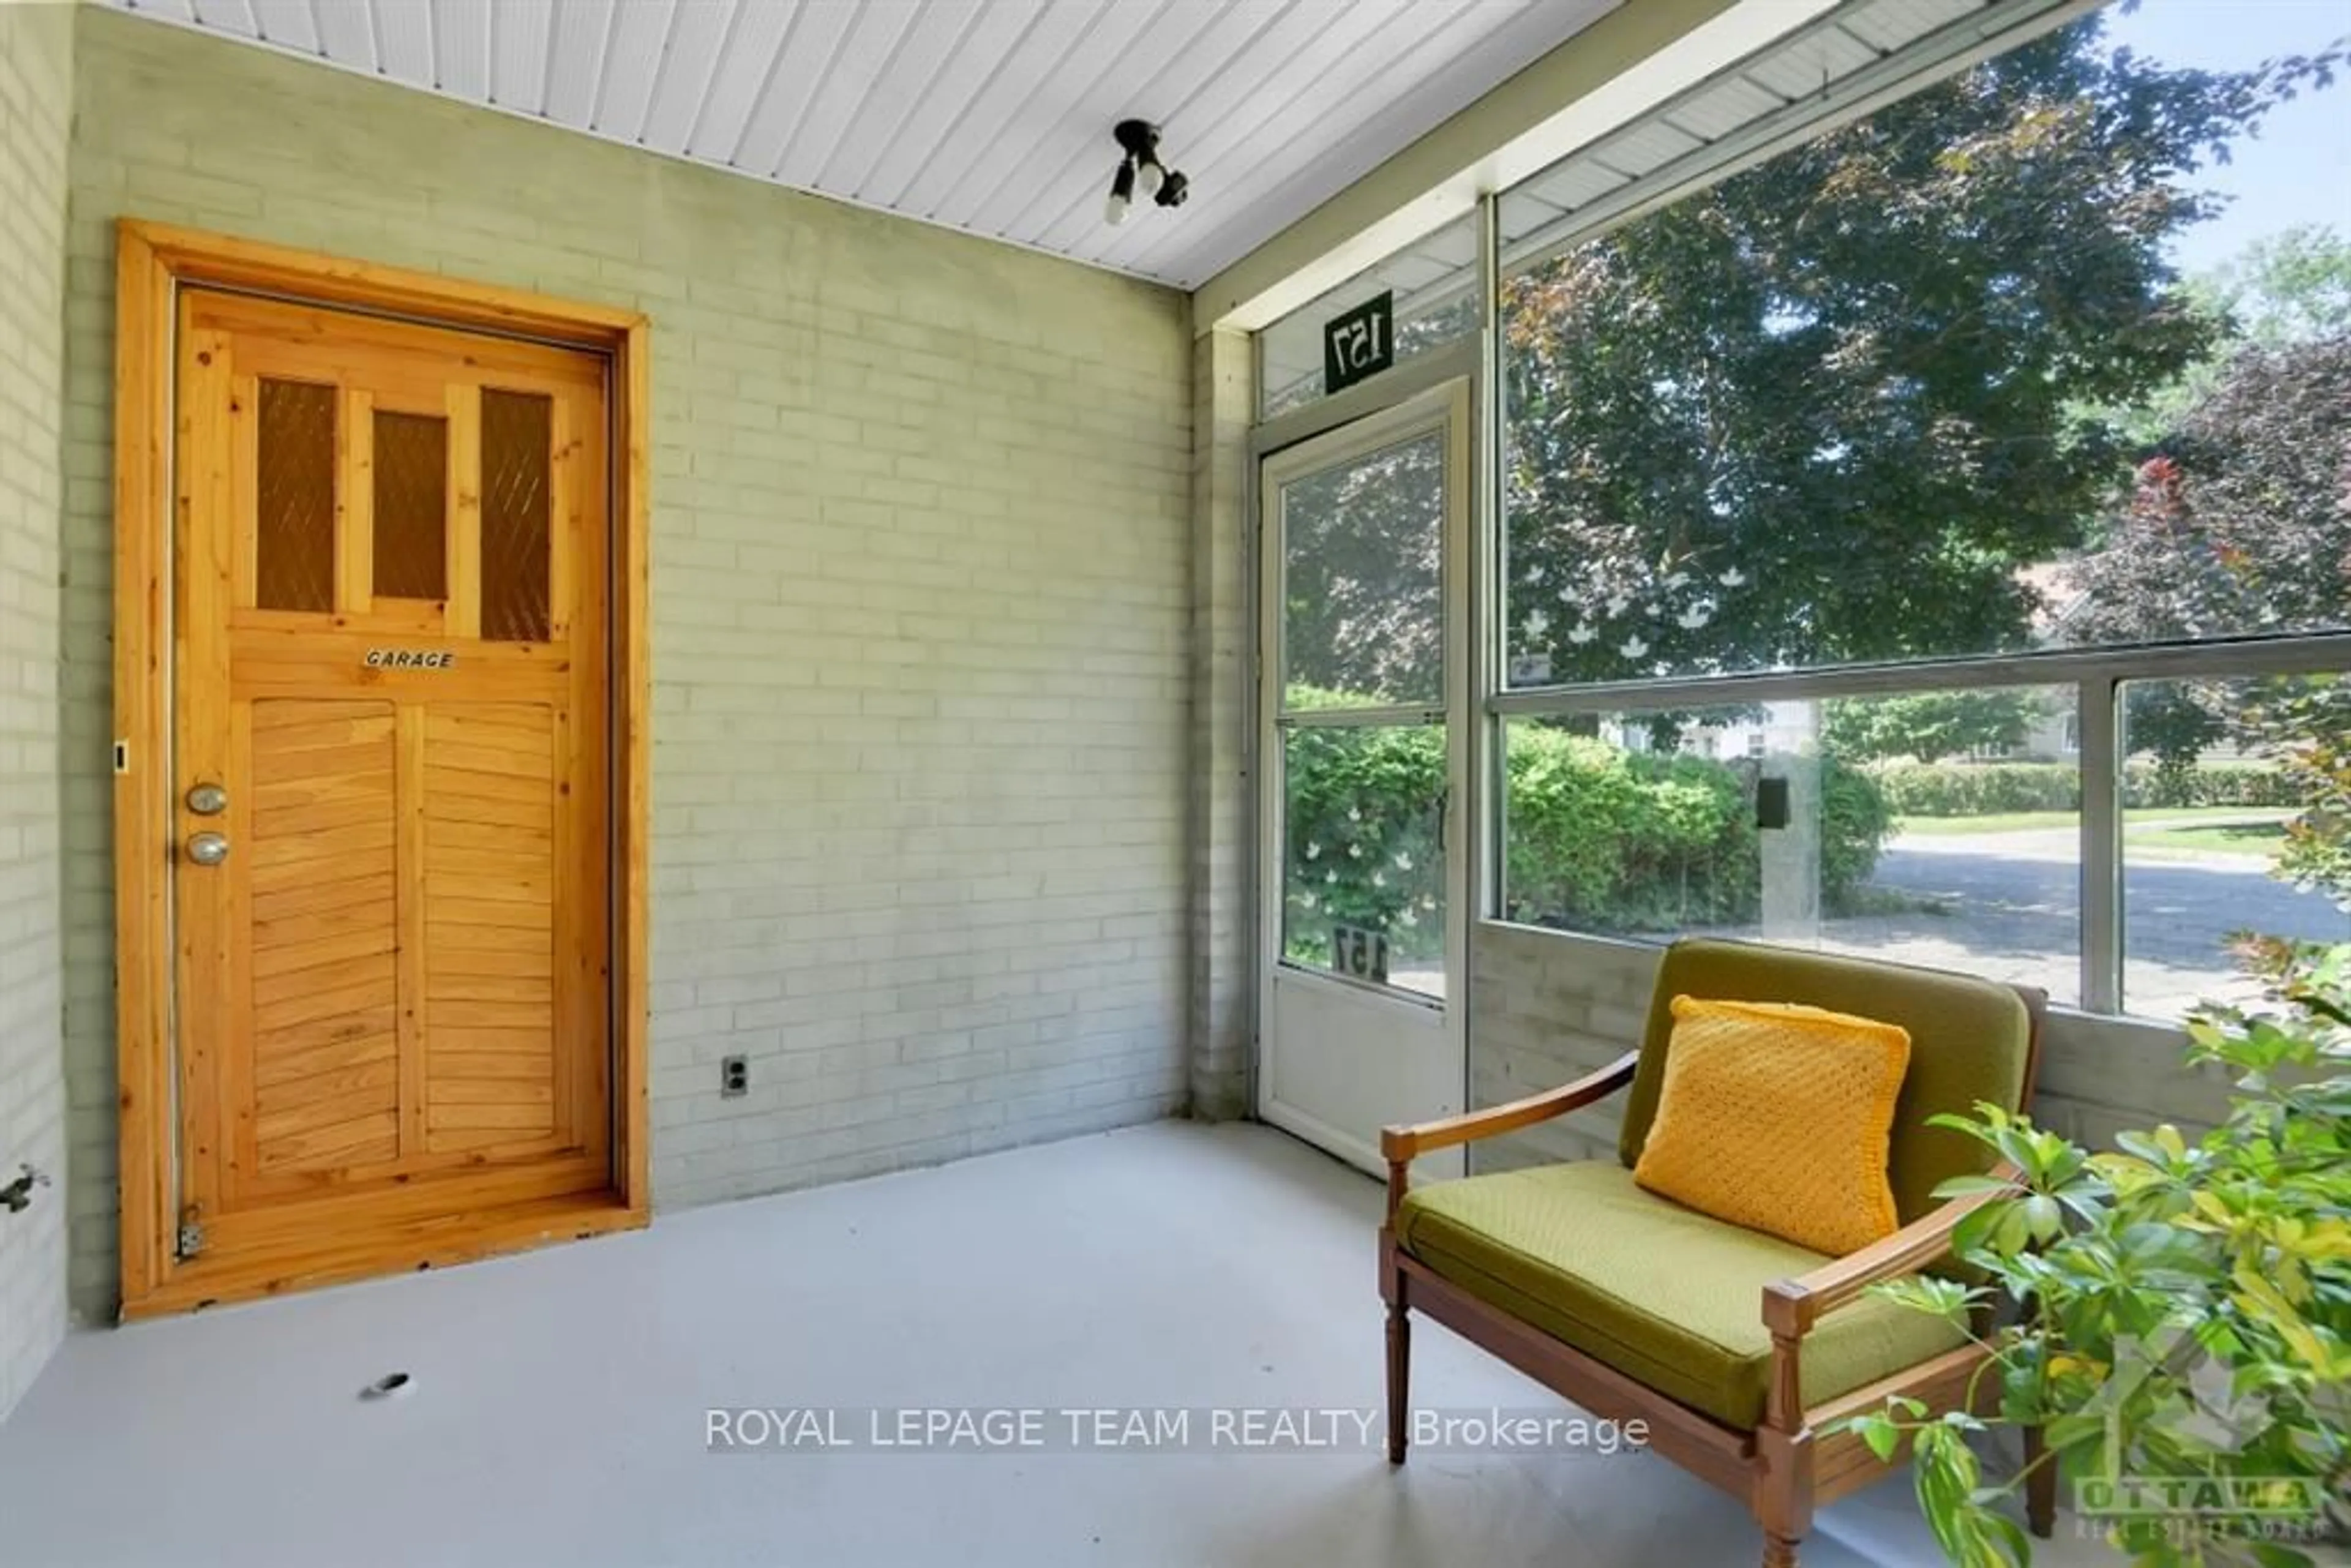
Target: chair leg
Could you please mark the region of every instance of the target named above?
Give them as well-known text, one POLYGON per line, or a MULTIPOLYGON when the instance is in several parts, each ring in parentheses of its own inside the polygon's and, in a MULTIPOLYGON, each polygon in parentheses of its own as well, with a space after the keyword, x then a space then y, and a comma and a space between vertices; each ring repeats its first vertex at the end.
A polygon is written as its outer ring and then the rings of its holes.
POLYGON ((1798 1539, 1766 1531, 1761 1568, 1799 1568, 1798 1539))
POLYGON ((2053 1456, 2047 1454, 2042 1427, 2034 1427, 2024 1430, 2024 1455, 2026 1466, 2026 1497, 2028 1526, 2032 1535, 2044 1540, 2053 1536, 2058 1487, 2058 1465, 2053 1456))
POLYGON ((1387 1416, 1387 1455, 1390 1465, 1401 1465, 1405 1459, 1409 1425, 1408 1395, 1410 1351, 1410 1331, 1408 1312, 1401 1280, 1397 1280, 1389 1301, 1386 1327, 1387 1416))

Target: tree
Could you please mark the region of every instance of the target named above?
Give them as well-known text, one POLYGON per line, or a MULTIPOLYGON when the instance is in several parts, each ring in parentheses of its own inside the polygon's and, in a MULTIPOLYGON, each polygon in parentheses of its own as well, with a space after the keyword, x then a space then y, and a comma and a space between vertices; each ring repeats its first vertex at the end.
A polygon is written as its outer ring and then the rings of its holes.
POLYGON ((2351 334, 2351 241, 2326 225, 2304 225, 2252 242, 2237 258, 2194 282, 2192 291, 2210 312, 2230 320, 2236 340, 2268 350, 2351 334))
POLYGON ((2351 330, 2337 336, 2279 348, 2245 347, 2231 359, 2220 379, 2139 469, 2129 511, 2104 550, 2085 564, 2075 578, 2087 597, 2080 630, 2102 641, 2309 630, 2342 625, 2351 604, 2351 330))
POLYGON ((2246 73, 2174 69, 2103 47, 2095 16, 2052 34, 1515 277, 1505 285, 1510 653, 1547 656, 1553 681, 1997 650, 2026 643, 2036 604, 2018 569, 2079 545, 2125 455, 2116 432, 2077 412, 2163 386, 2209 352, 2218 328, 2187 301, 2162 254, 2168 236, 2214 210, 2191 177, 2285 95, 2328 76, 2332 58, 2285 60, 2246 73))
MULTIPOLYGON (((2126 500, 2105 528, 2105 542, 2068 574, 2083 600, 2067 624, 2070 637, 2083 643, 2136 643, 2341 628, 2351 623, 2351 330, 2336 337, 2273 348, 2246 346, 2227 360, 2217 382, 2164 440, 2163 450, 2139 465, 2126 500)), ((2280 692, 2277 682, 2139 683, 2131 689, 2127 716, 2128 746, 2177 768, 2224 738, 2277 743, 2278 736, 2257 734, 2246 716, 2280 692)))
POLYGON ((2186 294, 2190 307, 2210 320, 2217 333, 2213 350, 2168 384, 2144 393, 2130 404, 2083 411, 2109 423, 2136 446, 2148 453, 2160 450, 2195 410, 2218 390, 2233 358, 2248 347, 2276 350, 2351 333, 2351 242, 2328 226, 2304 225, 2256 241, 2223 266, 2187 280, 2186 294))
MULTIPOLYGON (((2351 626, 2351 328, 2335 336, 2274 347, 2245 346, 2226 360, 2215 382, 2138 471, 2126 505, 2107 528, 2106 543, 2072 574, 2085 598, 2073 625, 2085 641, 2148 641, 2351 626)), ((2126 743, 2173 771, 2187 768, 2210 746, 2227 739, 2276 760, 2305 807, 2279 854, 2278 875, 2351 905, 2351 693, 2331 674, 2226 682, 2136 683, 2127 690, 2126 743)))
POLYGON ((1977 748, 2013 747, 2022 742, 2043 709, 2032 693, 2006 688, 1834 700, 1824 706, 1823 735, 1824 748, 1849 761, 1864 762, 1907 757, 1928 765, 1977 748))
POLYGON ((2351 910, 2351 686, 2341 675, 2325 674, 2299 680, 2266 695, 2249 711, 2249 727, 2264 742, 2304 805, 2301 815, 2287 825, 2287 841, 2279 852, 2274 873, 2302 889, 2320 891, 2344 909, 2351 910))
POLYGON ((1324 690, 1318 706, 1334 693, 1400 702, 1438 702, 1444 698, 1440 570, 1445 514, 1442 441, 1432 434, 1292 481, 1268 494, 1269 525, 1282 530, 1285 685, 1324 690))

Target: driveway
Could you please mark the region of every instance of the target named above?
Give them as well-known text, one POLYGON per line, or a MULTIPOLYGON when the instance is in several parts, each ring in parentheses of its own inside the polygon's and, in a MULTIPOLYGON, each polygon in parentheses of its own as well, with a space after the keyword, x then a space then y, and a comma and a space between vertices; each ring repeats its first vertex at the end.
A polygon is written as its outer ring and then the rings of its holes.
MULTIPOLYGON (((1904 835, 1894 840, 1880 858, 1872 884, 1928 906, 1919 910, 1831 921, 1823 927, 1823 945, 1924 963, 1955 964, 2012 981, 2044 986, 2057 1000, 2077 1000, 2080 901, 2077 840, 2071 828, 1965 835, 1904 835)), ((2199 998, 2242 998, 2257 993, 2237 971, 2224 946, 2230 933, 2244 930, 2305 940, 2351 941, 2351 917, 2323 895, 2300 892, 2269 876, 2267 857, 2167 849, 2159 859, 2126 849, 2125 859, 2125 987, 2130 1012, 2176 1018, 2199 998)))

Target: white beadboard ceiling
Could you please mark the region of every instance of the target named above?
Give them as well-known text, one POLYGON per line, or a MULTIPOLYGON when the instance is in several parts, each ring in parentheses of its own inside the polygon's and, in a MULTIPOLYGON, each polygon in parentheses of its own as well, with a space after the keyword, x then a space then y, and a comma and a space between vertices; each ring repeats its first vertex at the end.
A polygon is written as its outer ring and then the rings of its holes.
POLYGON ((109 0, 116 7, 598 136, 1184 287, 1196 286, 1620 2, 1616 0, 109 0), (1104 224, 1101 207, 1118 159, 1110 127, 1129 115, 1162 124, 1164 161, 1190 177, 1192 199, 1174 211, 1140 202, 1123 227, 1104 224))

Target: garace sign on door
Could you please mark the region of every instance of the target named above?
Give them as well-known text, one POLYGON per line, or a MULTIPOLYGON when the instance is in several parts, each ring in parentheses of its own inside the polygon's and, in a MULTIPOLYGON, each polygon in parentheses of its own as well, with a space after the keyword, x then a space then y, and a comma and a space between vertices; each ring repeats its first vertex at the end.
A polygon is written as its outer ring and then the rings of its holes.
POLYGON ((455 666, 457 655, 454 652, 445 650, 402 650, 374 648, 366 651, 363 661, 366 667, 390 669, 449 669, 455 666))

